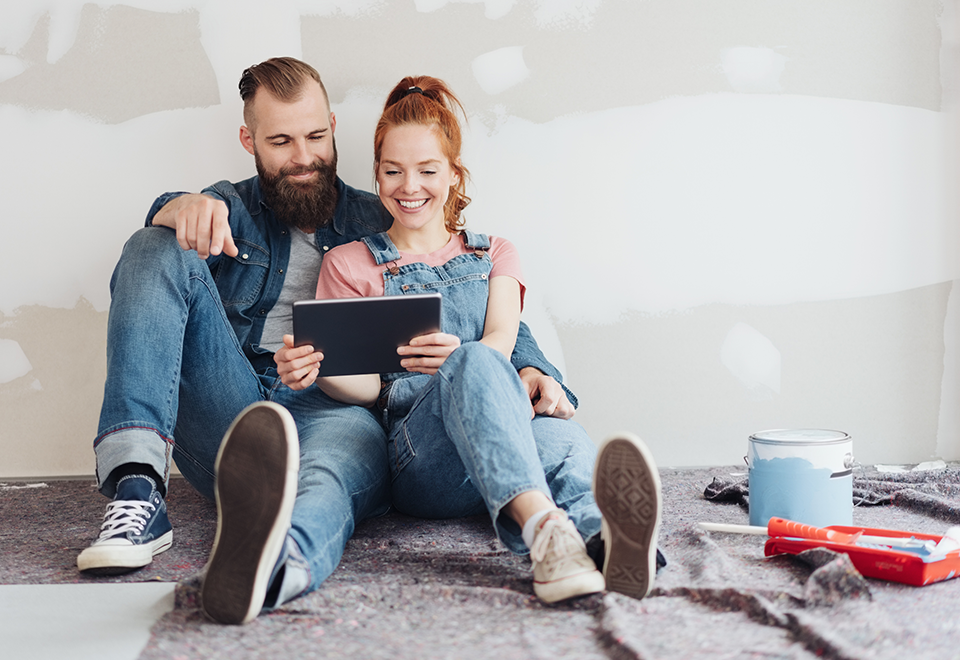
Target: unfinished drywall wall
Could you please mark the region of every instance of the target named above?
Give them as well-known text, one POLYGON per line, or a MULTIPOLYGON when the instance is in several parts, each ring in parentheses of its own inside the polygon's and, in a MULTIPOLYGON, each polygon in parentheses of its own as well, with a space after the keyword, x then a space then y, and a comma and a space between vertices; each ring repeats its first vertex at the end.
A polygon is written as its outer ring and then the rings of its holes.
POLYGON ((321 70, 336 113, 341 176, 359 188, 371 186, 371 134, 387 90, 404 74, 426 73, 443 77, 457 90, 471 115, 463 158, 473 174, 470 228, 509 237, 520 249, 529 288, 524 316, 583 402, 578 418, 595 439, 620 427, 640 432, 665 465, 739 462, 749 433, 772 426, 835 426, 852 433, 861 460, 893 462, 960 457, 960 392, 958 210, 957 0, 848 0, 770 3, 759 0, 540 1, 282 1, 265 4, 191 0, 76 3, 30 0, 0 9, 0 140, 4 145, 4 245, 14 245, 0 265, 0 446, 4 453, 0 477, 93 473, 92 445, 102 390, 109 276, 124 241, 137 228, 155 195, 252 175, 254 165, 235 137, 242 118, 235 85, 243 68, 273 55, 301 56, 321 70))
POLYGON ((562 345, 582 347, 566 353, 570 377, 578 383, 578 393, 592 403, 581 412, 581 422, 603 435, 631 427, 658 447, 658 458, 664 465, 711 465, 740 463, 751 434, 770 428, 827 428, 844 430, 852 436, 856 458, 866 464, 904 460, 930 460, 938 456, 937 437, 944 349, 943 325, 953 285, 946 283, 898 293, 852 299, 759 306, 705 305, 681 312, 657 314, 629 313, 617 322, 599 327, 571 322, 558 323, 562 345), (601 375, 593 366, 597 364, 617 365, 601 375))

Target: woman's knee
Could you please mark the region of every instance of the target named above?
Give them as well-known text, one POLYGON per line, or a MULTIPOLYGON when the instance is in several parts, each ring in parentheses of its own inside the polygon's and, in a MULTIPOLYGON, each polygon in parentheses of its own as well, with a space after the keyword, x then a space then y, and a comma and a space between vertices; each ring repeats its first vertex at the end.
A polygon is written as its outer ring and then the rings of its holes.
POLYGON ((541 456, 550 455, 559 460, 574 455, 585 455, 592 458, 596 455, 596 445, 580 424, 573 420, 566 420, 547 416, 537 415, 531 422, 531 427, 541 456))
POLYGON ((465 369, 476 370, 488 374, 502 371, 515 373, 514 367, 500 352, 480 342, 469 342, 460 346, 448 357, 443 366, 452 371, 460 372, 465 369))

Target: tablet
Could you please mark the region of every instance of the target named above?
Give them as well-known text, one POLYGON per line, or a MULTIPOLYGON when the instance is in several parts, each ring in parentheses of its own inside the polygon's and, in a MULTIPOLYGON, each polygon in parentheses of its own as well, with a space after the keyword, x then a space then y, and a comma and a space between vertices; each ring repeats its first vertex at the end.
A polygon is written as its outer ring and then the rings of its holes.
POLYGON ((311 300, 295 302, 293 306, 293 325, 295 346, 310 345, 325 355, 320 368, 320 377, 328 376, 394 372, 405 371, 400 365, 401 358, 395 350, 417 336, 441 331, 441 293, 406 295, 328 300, 311 300))

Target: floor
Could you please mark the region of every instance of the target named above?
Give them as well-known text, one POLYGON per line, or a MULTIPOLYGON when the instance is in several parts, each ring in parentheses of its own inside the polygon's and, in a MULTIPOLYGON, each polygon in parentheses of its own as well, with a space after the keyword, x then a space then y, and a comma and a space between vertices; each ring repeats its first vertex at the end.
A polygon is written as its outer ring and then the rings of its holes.
MULTIPOLYGON (((825 657, 901 660, 908 657, 959 659, 960 619, 942 613, 960 611, 960 580, 950 580, 919 588, 871 579, 866 586, 836 558, 818 569, 788 557, 765 560, 763 537, 704 533, 695 522, 746 524, 747 509, 719 492, 743 498, 743 475, 726 478, 740 468, 726 467, 661 471, 664 520, 659 541, 671 564, 657 578, 656 593, 640 602, 614 593, 562 606, 542 606, 530 593, 529 560, 506 553, 494 542, 487 517, 430 522, 394 513, 359 525, 338 568, 321 589, 282 611, 242 627, 208 624, 191 605, 172 612, 174 581, 194 578, 205 562, 215 529, 215 508, 185 484, 170 490, 171 520, 180 534, 173 548, 143 571, 105 583, 77 576, 76 553, 89 542, 90 525, 75 522, 102 516, 103 499, 89 481, 64 481, 37 488, 0 491, 0 657, 165 660, 190 657, 230 660, 262 660, 265 648, 280 648, 292 658, 314 656, 400 660, 471 657, 496 659, 652 657, 682 660, 699 657, 709 648, 717 658, 775 657, 808 660, 825 657)), ((937 534, 960 522, 960 465, 953 464, 923 473, 886 474, 867 471, 857 482, 869 502, 889 495, 889 504, 854 507, 854 525, 937 534)))
POLYGON ((70 658, 74 660, 135 660, 149 640, 150 629, 158 619, 173 608, 175 583, 33 585, 0 585, 0 633, 6 657, 20 657, 38 660, 70 658))

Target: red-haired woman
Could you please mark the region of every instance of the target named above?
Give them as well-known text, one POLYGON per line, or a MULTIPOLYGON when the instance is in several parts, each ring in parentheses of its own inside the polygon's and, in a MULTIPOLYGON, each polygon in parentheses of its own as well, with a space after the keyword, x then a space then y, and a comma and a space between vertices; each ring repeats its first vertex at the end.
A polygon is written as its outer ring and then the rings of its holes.
POLYGON ((547 603, 604 590, 607 574, 609 587, 642 598, 651 588, 656 567, 656 536, 660 518, 659 479, 649 452, 638 438, 625 433, 602 445, 594 486, 606 517, 602 517, 590 488, 596 453, 592 443, 576 422, 557 420, 567 426, 565 458, 546 469, 532 429, 530 399, 510 359, 517 337, 524 292, 519 256, 510 241, 465 230, 462 212, 470 201, 465 192, 468 172, 461 162, 461 104, 442 80, 425 76, 404 78, 390 93, 374 136, 374 164, 379 198, 394 219, 389 230, 331 250, 324 258, 317 289, 317 298, 400 295, 439 291, 443 296, 442 332, 418 337, 400 351, 405 373, 317 378, 319 363, 309 356, 280 370, 286 384, 297 389, 316 382, 329 396, 347 403, 380 406, 389 439, 394 507, 405 514, 427 518, 451 518, 489 512, 499 539, 513 552, 532 554, 535 594, 547 603), (640 492, 639 501, 628 502, 624 491, 640 492), (629 470, 634 483, 621 479, 629 470), (605 561, 604 574, 596 567, 605 561))

